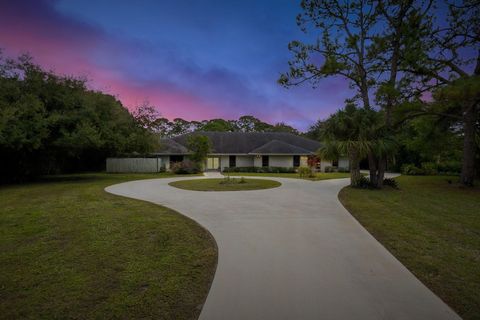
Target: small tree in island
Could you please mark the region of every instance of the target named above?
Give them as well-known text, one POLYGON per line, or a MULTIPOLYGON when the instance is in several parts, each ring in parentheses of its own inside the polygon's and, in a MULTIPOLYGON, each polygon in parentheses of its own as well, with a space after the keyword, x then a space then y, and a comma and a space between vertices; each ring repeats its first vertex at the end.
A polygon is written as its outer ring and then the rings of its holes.
POLYGON ((192 152, 189 158, 197 165, 200 170, 204 171, 204 164, 208 154, 209 154, 212 146, 210 139, 206 136, 202 135, 192 135, 188 138, 187 145, 188 149, 192 152))

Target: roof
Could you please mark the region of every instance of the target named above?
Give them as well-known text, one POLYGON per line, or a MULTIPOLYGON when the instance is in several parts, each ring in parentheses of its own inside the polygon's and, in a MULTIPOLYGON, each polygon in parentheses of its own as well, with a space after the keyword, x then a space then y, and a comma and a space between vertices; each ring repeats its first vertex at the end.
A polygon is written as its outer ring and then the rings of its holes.
POLYGON ((175 140, 171 139, 162 139, 160 145, 159 150, 157 150, 157 153, 179 154, 188 154, 189 150, 184 146, 176 142, 175 140))
POLYGON ((189 154, 187 146, 189 137, 193 135, 203 135, 208 137, 212 143, 211 154, 287 154, 298 155, 313 154, 322 146, 319 142, 289 133, 283 132, 251 132, 247 133, 243 132, 196 132, 161 140, 160 147, 156 153, 159 154, 189 154))
POLYGON ((251 154, 306 154, 310 154, 311 151, 282 141, 276 140, 272 140, 264 145, 249 152, 251 154))

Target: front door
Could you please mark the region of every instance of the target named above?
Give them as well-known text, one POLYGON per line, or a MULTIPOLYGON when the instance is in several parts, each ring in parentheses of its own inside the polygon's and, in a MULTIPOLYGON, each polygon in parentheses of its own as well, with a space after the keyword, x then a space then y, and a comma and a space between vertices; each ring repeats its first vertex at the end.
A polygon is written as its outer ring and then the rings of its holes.
POLYGON ((206 169, 209 170, 216 170, 220 169, 220 162, 219 157, 209 157, 207 158, 207 162, 206 169))

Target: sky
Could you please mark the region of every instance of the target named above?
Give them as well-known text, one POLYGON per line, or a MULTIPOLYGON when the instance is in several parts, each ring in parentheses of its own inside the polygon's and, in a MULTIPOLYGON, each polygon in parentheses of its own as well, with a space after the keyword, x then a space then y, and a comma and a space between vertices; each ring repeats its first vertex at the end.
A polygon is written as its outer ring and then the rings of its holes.
POLYGON ((235 119, 242 115, 253 115, 269 123, 284 122, 304 131, 319 118, 325 118, 344 105, 344 100, 354 94, 342 78, 327 78, 315 89, 305 86, 286 89, 275 83, 280 74, 288 69, 288 61, 291 56, 287 48, 289 41, 312 39, 314 34, 305 35, 296 25, 295 17, 300 12, 299 1, 289 0, 174 0, 141 0, 137 1, 87 0, 76 1, 70 0, 0 0, 0 46, 4 55, 12 57, 24 53, 32 55, 36 63, 60 74, 87 77, 90 88, 114 95, 131 110, 145 102, 155 106, 161 115, 170 119, 180 117, 190 121, 216 118, 235 119))

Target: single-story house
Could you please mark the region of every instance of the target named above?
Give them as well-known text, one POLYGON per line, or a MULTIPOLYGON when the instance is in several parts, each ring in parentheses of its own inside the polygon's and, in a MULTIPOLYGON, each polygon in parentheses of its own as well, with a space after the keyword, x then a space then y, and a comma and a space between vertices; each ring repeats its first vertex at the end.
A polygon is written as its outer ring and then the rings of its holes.
MULTIPOLYGON (((213 146, 205 164, 206 170, 218 170, 222 171, 227 167, 293 167, 306 166, 308 157, 314 155, 321 146, 320 142, 289 133, 279 132, 254 132, 250 133, 240 132, 196 132, 161 140, 159 149, 153 154, 160 158, 163 166, 168 170, 171 163, 183 161, 191 153, 188 149, 188 138, 191 134, 208 136, 213 146)), ((320 160, 317 166, 323 172, 327 166, 335 166, 348 169, 349 165, 348 159, 342 158, 337 161, 320 160)))

